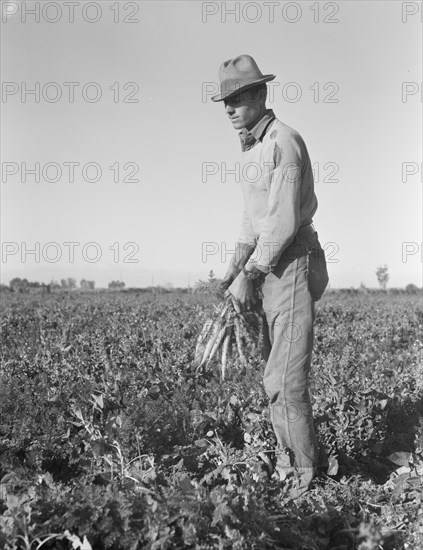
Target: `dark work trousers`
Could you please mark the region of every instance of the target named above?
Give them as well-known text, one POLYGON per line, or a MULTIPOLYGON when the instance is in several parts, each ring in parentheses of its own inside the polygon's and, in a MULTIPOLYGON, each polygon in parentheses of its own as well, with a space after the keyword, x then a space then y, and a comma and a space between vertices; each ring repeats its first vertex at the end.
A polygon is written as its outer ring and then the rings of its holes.
MULTIPOLYGON (((313 326, 315 315, 315 299, 319 298, 309 280, 310 257, 318 250, 324 255, 319 243, 317 234, 310 225, 299 231, 294 240, 283 253, 277 265, 264 281, 262 288, 265 319, 263 356, 266 361, 264 376, 264 386, 270 401, 271 419, 278 444, 276 468, 281 480, 293 476, 296 480, 299 494, 308 488, 317 468, 318 458, 318 449, 313 424, 312 410, 309 393, 309 380, 313 343, 313 326)), ((313 265, 314 273, 321 266, 321 280, 327 279, 326 261, 315 261, 313 265)))

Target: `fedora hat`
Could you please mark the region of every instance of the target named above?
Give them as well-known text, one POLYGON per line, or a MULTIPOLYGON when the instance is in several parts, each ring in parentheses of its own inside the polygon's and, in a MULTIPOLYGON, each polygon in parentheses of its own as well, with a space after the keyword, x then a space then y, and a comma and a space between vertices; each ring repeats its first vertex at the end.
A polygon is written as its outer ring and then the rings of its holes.
POLYGON ((263 75, 254 59, 249 55, 240 55, 222 63, 219 70, 220 93, 210 98, 215 102, 221 101, 241 91, 275 79, 275 75, 270 74, 263 75))

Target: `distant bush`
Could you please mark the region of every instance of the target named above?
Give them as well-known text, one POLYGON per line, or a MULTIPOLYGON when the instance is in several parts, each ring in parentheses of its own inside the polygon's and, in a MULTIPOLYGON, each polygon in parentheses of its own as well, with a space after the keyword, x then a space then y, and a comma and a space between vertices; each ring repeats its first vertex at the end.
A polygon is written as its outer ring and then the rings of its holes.
POLYGON ((409 283, 405 288, 405 292, 408 294, 417 294, 421 291, 420 290, 415 284, 409 283))

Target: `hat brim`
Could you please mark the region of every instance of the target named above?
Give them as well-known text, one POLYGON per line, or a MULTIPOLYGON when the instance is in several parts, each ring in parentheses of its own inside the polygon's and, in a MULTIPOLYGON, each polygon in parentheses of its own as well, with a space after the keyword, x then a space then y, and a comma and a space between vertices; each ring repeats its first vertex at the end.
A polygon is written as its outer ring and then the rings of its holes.
POLYGON ((277 75, 264 75, 262 78, 246 83, 238 88, 234 91, 227 91, 223 93, 221 92, 211 97, 211 100, 215 102, 223 101, 225 99, 233 96, 245 90, 250 88, 264 83, 275 79, 277 75))

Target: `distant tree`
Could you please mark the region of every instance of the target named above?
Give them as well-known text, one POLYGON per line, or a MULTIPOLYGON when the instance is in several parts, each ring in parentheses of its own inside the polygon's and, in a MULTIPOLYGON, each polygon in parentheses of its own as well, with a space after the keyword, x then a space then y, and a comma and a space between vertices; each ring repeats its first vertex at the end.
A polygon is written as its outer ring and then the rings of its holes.
POLYGON ((69 290, 72 290, 76 288, 77 286, 77 282, 75 278, 67 278, 67 286, 69 290))
POLYGON ((9 285, 9 289, 13 292, 27 293, 32 292, 39 292, 43 288, 44 284, 37 281, 29 281, 25 278, 23 279, 16 277, 10 281, 9 285))
POLYGON ((51 292, 51 284, 48 284, 42 283, 41 288, 42 286, 42 293, 45 294, 50 294, 51 292))
POLYGON ((376 273, 377 278, 380 285, 383 291, 386 291, 387 284, 389 279, 388 268, 386 265, 377 268, 376 273))
POLYGON ((80 288, 83 290, 94 290, 95 288, 95 281, 82 279, 80 282, 80 288))
POLYGON ((368 289, 362 281, 359 288, 360 292, 364 293, 368 293, 368 289))
POLYGON ((9 284, 10 289, 14 292, 20 292, 21 284, 22 282, 20 278, 16 277, 12 279, 9 284))
POLYGON ((193 292, 196 293, 200 293, 218 296, 221 297, 223 296, 223 291, 221 285, 220 287, 221 280, 215 277, 213 270, 210 270, 207 281, 205 281, 200 279, 194 283, 194 287, 193 292))
POLYGON ((22 279, 18 277, 16 277, 11 280, 9 284, 10 288, 13 292, 25 293, 29 292, 30 284, 28 280, 26 278, 22 279))
POLYGON ((108 284, 108 288, 112 290, 120 290, 124 289, 125 285, 125 283, 117 280, 118 281, 113 281, 108 284))

